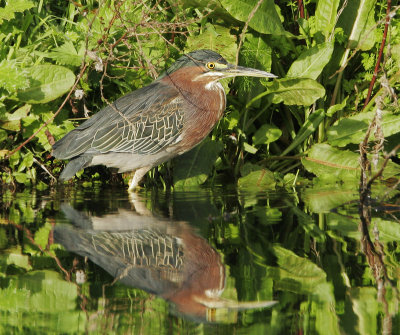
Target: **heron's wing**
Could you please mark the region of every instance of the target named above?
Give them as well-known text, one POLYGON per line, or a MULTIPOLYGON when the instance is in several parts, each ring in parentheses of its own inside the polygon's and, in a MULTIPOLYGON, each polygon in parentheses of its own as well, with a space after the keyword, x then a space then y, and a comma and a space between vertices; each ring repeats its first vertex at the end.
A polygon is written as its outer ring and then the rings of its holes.
POLYGON ((53 146, 53 156, 62 159, 68 159, 85 153, 94 154, 113 152, 123 152, 141 154, 155 154, 171 143, 177 142, 182 131, 184 119, 181 106, 182 99, 176 89, 165 85, 159 82, 155 82, 148 86, 130 93, 104 108, 78 127, 69 133, 53 146))

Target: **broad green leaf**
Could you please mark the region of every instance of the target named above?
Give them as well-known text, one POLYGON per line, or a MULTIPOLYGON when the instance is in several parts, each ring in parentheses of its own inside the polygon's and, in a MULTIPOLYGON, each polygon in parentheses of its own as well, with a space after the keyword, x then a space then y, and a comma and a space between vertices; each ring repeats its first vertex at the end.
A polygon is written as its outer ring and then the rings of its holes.
POLYGON ((355 183, 334 184, 330 184, 322 186, 318 183, 309 187, 304 189, 302 196, 302 198, 310 212, 315 213, 328 213, 332 210, 346 203, 359 199, 358 188, 358 180, 356 180, 355 183))
POLYGON ((375 287, 355 287, 350 290, 350 298, 353 306, 354 313, 358 316, 358 329, 360 334, 370 335, 374 335, 379 333, 377 324, 378 316, 380 309, 377 290, 375 287))
POLYGON ((26 69, 22 69, 17 66, 15 61, 4 60, 0 62, 0 88, 4 88, 11 94, 15 93, 18 89, 25 89, 29 87, 29 82, 26 69))
POLYGON ((315 174, 316 176, 321 177, 327 176, 336 178, 337 180, 341 180, 358 178, 360 169, 359 164, 359 155, 350 151, 336 149, 327 144, 315 144, 310 150, 307 157, 303 158, 302 162, 305 168, 310 172, 315 174))
POLYGON ((3 268, 2 270, 0 267, 0 272, 6 272, 6 270, 7 266, 12 265, 18 267, 27 271, 31 270, 32 268, 29 257, 26 255, 21 254, 21 250, 19 249, 10 249, 5 253, 0 254, 0 264, 3 268))
POLYGON ((288 105, 299 105, 308 106, 314 103, 317 99, 321 98, 325 95, 325 91, 324 87, 313 79, 295 79, 286 78, 282 79, 277 79, 270 82, 266 84, 268 90, 257 97, 258 98, 268 94, 272 94, 273 98, 272 102, 276 104, 282 102, 288 105))
POLYGON ((65 67, 53 65, 39 65, 27 69, 30 80, 30 87, 23 90, 19 90, 17 96, 19 100, 31 103, 45 103, 53 100, 61 96, 69 90, 73 85, 75 80, 75 76, 73 72, 65 67))
POLYGON ((5 7, 1 8, 0 9, 0 24, 2 24, 4 19, 5 20, 10 20, 14 18, 15 18, 15 13, 19 12, 23 12, 33 7, 35 7, 35 5, 32 1, 26 0, 13 0, 8 3, 7 3, 5 7))
POLYGON ((12 174, 15 179, 18 183, 24 184, 24 183, 28 182, 28 177, 26 173, 18 172, 13 172, 12 174))
MULTIPOLYGON (((359 158, 359 154, 346 150, 342 150, 331 147, 329 144, 315 144, 309 151, 308 156, 302 159, 302 163, 306 169, 321 178, 333 179, 335 180, 358 181, 360 173, 359 158)), ((383 178, 389 178, 400 174, 400 165, 389 161, 383 172, 383 178)), ((371 164, 371 173, 373 174, 379 171, 384 161, 382 157, 379 157, 377 164, 371 164)))
MULTIPOLYGON (((394 221, 384 220, 380 218, 373 218, 372 220, 373 224, 376 224, 378 228, 379 232, 379 238, 381 242, 395 242, 400 241, 400 227, 398 223, 399 222, 394 221)), ((389 212, 390 210, 390 205, 388 208, 389 212)))
POLYGON ((254 146, 255 145, 259 145, 272 143, 280 138, 282 134, 282 131, 277 127, 273 125, 269 124, 263 124, 256 132, 252 138, 254 146))
POLYGON ((0 289, 0 311, 32 311, 48 313, 64 312, 68 310, 74 310, 76 306, 77 292, 77 287, 72 283, 63 280, 59 274, 54 271, 44 270, 46 271, 34 271, 22 276, 8 279, 8 285, 5 289, 0 289))
POLYGON ((243 45, 240 51, 241 58, 239 59, 241 60, 240 64, 244 66, 259 69, 266 71, 270 71, 271 66, 272 62, 272 49, 266 42, 262 35, 258 33, 254 32, 252 33, 247 33, 244 40, 243 45))
POLYGON ((238 185, 240 189, 251 190, 249 189, 260 190, 275 189, 276 181, 272 172, 260 166, 255 165, 251 164, 252 165, 251 172, 246 171, 247 175, 238 179, 238 185))
MULTIPOLYGON (((245 36, 244 42, 240 51, 239 64, 246 67, 254 68, 266 71, 270 71, 272 60, 271 53, 272 55, 272 49, 265 41, 261 34, 255 32, 251 33, 247 33, 245 36)), ((261 79, 257 78, 243 77, 237 77, 235 81, 238 93, 239 100, 245 103, 264 91, 266 89, 260 83, 261 79)), ((254 107, 258 108, 262 100, 258 100, 254 107)))
POLYGON ((317 130, 320 123, 324 120, 325 116, 324 110, 320 109, 319 109, 314 112, 315 113, 310 114, 308 118, 300 129, 290 145, 280 154, 280 156, 284 156, 285 155, 303 143, 303 141, 317 130))
POLYGON ((211 172, 215 162, 223 148, 222 142, 215 142, 207 138, 204 141, 184 155, 180 156, 174 160, 174 169, 173 173, 174 179, 174 188, 181 188, 201 185, 201 184, 205 182, 208 176, 211 172))
POLYGON ((354 49, 358 47, 362 50, 369 50, 374 46, 375 42, 374 26, 375 24, 375 12, 376 0, 353 0, 349 1, 338 21, 338 25, 344 29, 344 33, 349 37, 348 48, 354 49))
POLYGON ((303 52, 292 64, 287 73, 286 77, 299 78, 306 78, 317 79, 326 65, 329 61, 331 57, 333 50, 333 42, 325 42, 327 43, 319 44, 303 52))
MULTIPOLYGON (((281 35, 285 33, 279 16, 276 10, 274 0, 264 0, 250 21, 249 26, 256 31, 265 34, 281 35)), ((223 7, 236 19, 243 22, 247 22, 250 14, 257 4, 258 0, 220 0, 223 7)))
POLYGON ((187 47, 185 48, 185 52, 188 52, 199 49, 208 49, 217 51, 229 61, 234 62, 236 55, 237 45, 236 40, 236 36, 232 35, 229 29, 223 26, 207 24, 207 28, 204 32, 199 35, 193 36, 189 36, 187 40, 187 47))
POLYGON ((318 0, 317 7, 315 13, 315 28, 316 32, 321 31, 325 37, 328 37, 332 32, 335 26, 338 6, 339 6, 340 0, 318 0))
POLYGON ((47 56, 55 60, 57 64, 63 65, 80 66, 82 61, 83 55, 83 53, 78 54, 72 42, 68 41, 67 42, 59 47, 53 49, 47 56))
POLYGON ((7 130, 14 131, 19 131, 21 128, 21 120, 27 117, 31 109, 31 105, 27 104, 18 109, 12 113, 4 113, 6 114, 0 116, 0 127, 7 130))
MULTIPOLYGON (((328 143, 334 146, 343 147, 350 143, 359 144, 364 139, 366 131, 368 128, 375 114, 375 110, 370 112, 361 113, 339 120, 327 130, 328 143)), ((395 115, 389 111, 383 111, 381 125, 385 138, 400 132, 400 115, 395 115)), ((371 132, 370 141, 375 140, 374 132, 371 132)))
POLYGON ((352 239, 359 240, 360 236, 360 233, 358 229, 358 223, 360 219, 356 220, 351 216, 331 212, 326 214, 325 213, 326 223, 330 231, 330 235, 335 235, 337 234, 341 237, 345 236, 352 239))
MULTIPOLYGON (((320 268, 309 260, 298 256, 293 252, 275 244, 272 248, 273 252, 277 258, 277 263, 279 267, 272 271, 274 277, 278 281, 286 282, 288 288, 292 285, 294 292, 309 293, 317 293, 315 289, 318 286, 326 283, 326 273, 320 268)), ((286 285, 282 282, 278 285, 286 285)))

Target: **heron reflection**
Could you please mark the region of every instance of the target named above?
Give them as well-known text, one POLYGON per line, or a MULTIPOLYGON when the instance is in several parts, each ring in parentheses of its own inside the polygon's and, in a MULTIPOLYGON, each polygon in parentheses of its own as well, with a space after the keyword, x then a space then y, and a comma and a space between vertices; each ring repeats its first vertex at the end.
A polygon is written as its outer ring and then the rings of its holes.
POLYGON ((54 237, 56 242, 61 244, 68 250, 88 258, 93 262, 101 267, 122 283, 128 286, 139 288, 159 296, 174 304, 178 312, 196 319, 211 321, 218 321, 218 309, 232 310, 265 307, 273 305, 274 301, 240 302, 223 299, 221 295, 225 287, 225 267, 218 252, 208 244, 206 240, 196 234, 194 230, 186 222, 175 222, 154 216, 145 209, 136 207, 136 211, 124 209, 120 209, 115 213, 99 216, 90 216, 76 210, 67 204, 62 204, 61 208, 67 218, 73 225, 57 225, 54 229, 54 237))

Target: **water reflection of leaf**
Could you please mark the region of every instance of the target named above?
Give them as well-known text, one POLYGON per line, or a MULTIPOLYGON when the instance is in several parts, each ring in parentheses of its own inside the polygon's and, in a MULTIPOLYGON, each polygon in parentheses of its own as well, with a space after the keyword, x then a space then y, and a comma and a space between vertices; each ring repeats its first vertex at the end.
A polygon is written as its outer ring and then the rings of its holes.
POLYGON ((4 325, 28 329, 42 329, 44 333, 52 332, 63 333, 72 333, 76 332, 80 329, 84 329, 86 319, 82 314, 82 312, 76 311, 77 287, 73 284, 64 280, 57 272, 48 270, 42 271, 35 271, 19 276, 10 276, 3 280, 0 291, 0 313, 5 316, 7 321, 4 325))
POLYGON ((272 248, 273 252, 277 258, 277 263, 279 267, 269 267, 268 274, 272 274, 275 279, 279 279, 277 285, 283 288, 288 289, 292 288, 294 292, 306 293, 315 292, 316 287, 321 284, 326 283, 326 273, 320 268, 309 260, 298 256, 293 252, 275 244, 272 248))

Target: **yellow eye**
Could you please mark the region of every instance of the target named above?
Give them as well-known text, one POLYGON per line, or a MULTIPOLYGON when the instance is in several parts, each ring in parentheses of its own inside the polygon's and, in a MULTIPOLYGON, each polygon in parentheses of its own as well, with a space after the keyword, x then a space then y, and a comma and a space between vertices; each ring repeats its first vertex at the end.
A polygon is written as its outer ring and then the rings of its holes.
POLYGON ((208 62, 206 65, 207 68, 211 70, 215 68, 215 63, 211 62, 208 62))

